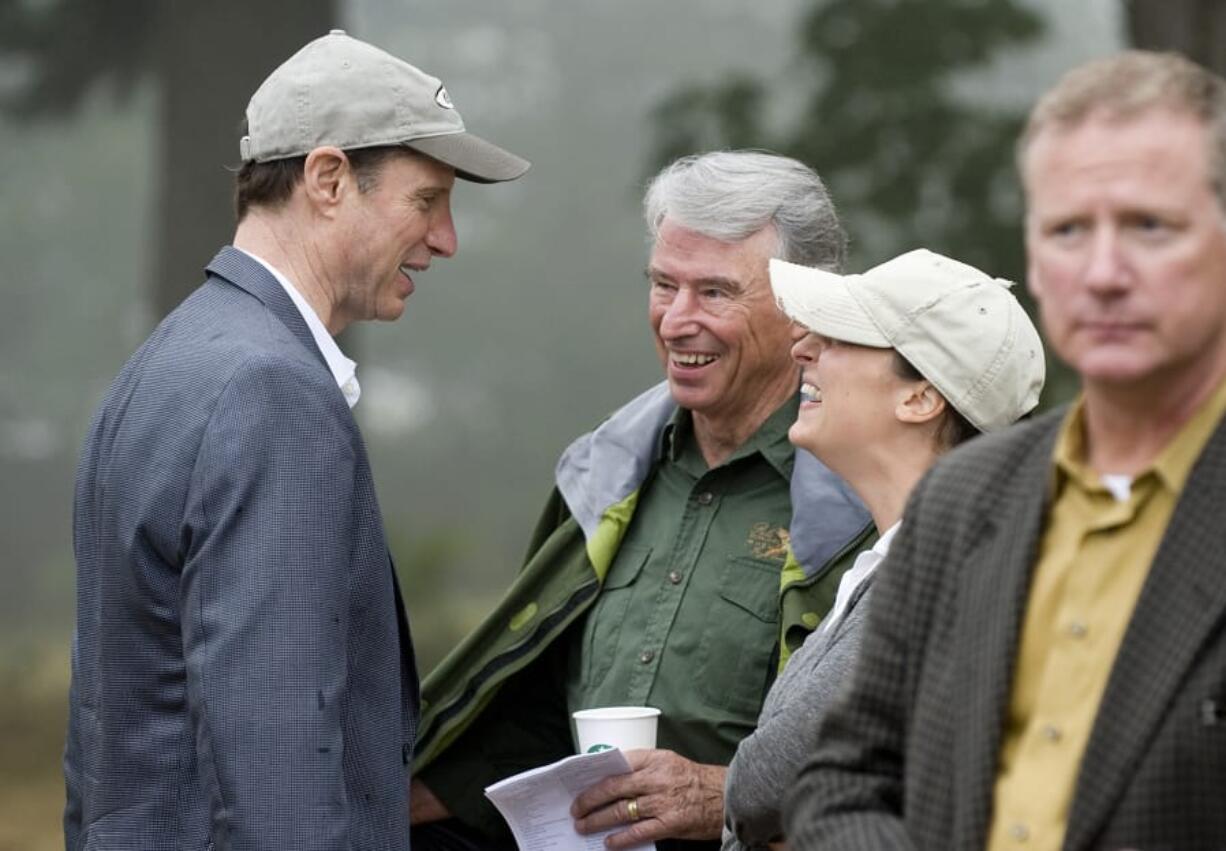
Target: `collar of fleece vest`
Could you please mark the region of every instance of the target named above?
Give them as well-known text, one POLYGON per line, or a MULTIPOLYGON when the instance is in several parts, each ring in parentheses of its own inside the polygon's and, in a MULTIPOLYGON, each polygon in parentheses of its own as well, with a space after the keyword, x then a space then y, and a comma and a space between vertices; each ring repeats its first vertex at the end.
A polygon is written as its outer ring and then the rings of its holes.
MULTIPOLYGON (((556 484, 587 540, 591 542, 607 512, 637 494, 656 460, 662 431, 678 409, 664 381, 625 404, 593 431, 579 437, 563 453, 555 470, 556 484)), ((793 510, 789 546, 807 576, 811 576, 861 532, 870 519, 868 512, 846 483, 806 450, 796 450, 790 489, 793 510)))

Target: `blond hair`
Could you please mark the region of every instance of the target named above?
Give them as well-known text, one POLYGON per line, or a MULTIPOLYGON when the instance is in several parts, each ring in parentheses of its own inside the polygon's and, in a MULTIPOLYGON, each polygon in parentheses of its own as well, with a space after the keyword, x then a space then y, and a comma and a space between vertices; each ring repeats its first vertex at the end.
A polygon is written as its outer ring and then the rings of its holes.
POLYGON ((1026 153, 1036 137, 1047 129, 1070 129, 1095 114, 1126 120, 1148 110, 1164 108, 1187 113, 1203 122, 1207 131, 1212 187, 1222 207, 1226 210, 1226 80, 1184 57, 1174 53, 1130 50, 1081 65, 1068 72, 1038 100, 1030 114, 1016 151, 1019 170, 1023 170, 1026 153))

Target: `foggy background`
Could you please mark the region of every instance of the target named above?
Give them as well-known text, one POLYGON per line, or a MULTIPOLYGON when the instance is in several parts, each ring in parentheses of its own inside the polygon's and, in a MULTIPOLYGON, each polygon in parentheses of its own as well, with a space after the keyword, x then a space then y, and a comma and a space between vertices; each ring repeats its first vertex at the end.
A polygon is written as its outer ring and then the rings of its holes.
MULTIPOLYGON (((0 0, 0 555, 0 851, 61 848, 62 746, 73 601, 71 494, 75 459, 93 408, 122 364, 167 309, 200 281, 203 266, 232 233, 228 199, 245 101, 260 79, 297 46, 337 25, 441 77, 470 129, 532 160, 534 168, 519 182, 489 187, 458 182, 453 198, 460 253, 431 266, 398 323, 360 326, 341 343, 357 362, 363 393, 358 407, 424 673, 489 608, 514 574, 563 447, 660 375, 646 320, 646 239, 638 203, 646 180, 671 155, 714 147, 761 146, 803 157, 826 178, 853 240, 852 271, 919 244, 956 255, 1001 276, 1022 280, 1017 186, 1010 167, 1015 126, 1034 96, 1073 64, 1132 42, 1177 44, 1196 54, 1226 31, 1219 2, 1122 3, 1118 0, 626 0, 536 0, 411 3, 376 0, 189 4, 180 0, 0 0)), ((1074 391, 1067 377, 1056 377, 1047 403, 1074 391)))

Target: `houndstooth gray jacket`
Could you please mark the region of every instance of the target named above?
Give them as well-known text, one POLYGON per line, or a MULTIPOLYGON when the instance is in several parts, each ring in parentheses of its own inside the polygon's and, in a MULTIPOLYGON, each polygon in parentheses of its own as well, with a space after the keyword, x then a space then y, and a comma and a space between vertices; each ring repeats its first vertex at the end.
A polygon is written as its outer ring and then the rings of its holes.
MULTIPOLYGON (((997 760, 1023 614, 1049 496, 1052 451, 1063 410, 1030 423, 973 441, 937 465, 914 492, 890 555, 878 571, 859 667, 817 733, 817 748, 789 799, 785 829, 794 847, 832 849, 982 849, 988 829, 997 760)), ((1080 768, 1063 846, 1066 851, 1133 848, 1149 851, 1226 849, 1226 426, 1219 425, 1191 473, 1147 577, 1110 675, 1080 768)))

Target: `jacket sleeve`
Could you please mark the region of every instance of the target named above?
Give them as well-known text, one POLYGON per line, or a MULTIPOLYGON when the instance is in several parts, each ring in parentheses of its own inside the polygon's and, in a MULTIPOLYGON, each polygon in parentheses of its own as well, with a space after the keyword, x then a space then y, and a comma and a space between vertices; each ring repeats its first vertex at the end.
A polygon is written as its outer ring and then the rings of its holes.
POLYGON ((860 655, 846 688, 841 691, 817 726, 815 747, 785 802, 785 827, 789 840, 800 847, 877 850, 914 848, 903 823, 903 765, 915 662, 923 643, 915 634, 917 621, 910 585, 914 577, 915 528, 924 484, 919 484, 907 509, 903 525, 887 557, 874 576, 871 602, 861 640, 860 655))
POLYGON ((740 742, 728 772, 725 795, 725 817, 729 831, 748 846, 763 844, 783 836, 782 799, 817 743, 816 727, 848 680, 858 653, 869 594, 866 590, 836 626, 832 635, 814 633, 788 663, 788 667, 771 691, 756 730, 740 742))
POLYGON ((346 751, 341 721, 347 698, 347 629, 351 554, 354 544, 355 430, 343 398, 317 365, 264 356, 240 367, 219 399, 203 436, 185 510, 181 588, 183 652, 187 669, 187 693, 202 787, 209 796, 215 841, 235 851, 351 848, 342 758, 361 758, 346 751))
MULTIPOLYGON (((484 787, 506 777, 572 755, 573 749, 565 691, 567 659, 574 626, 562 633, 524 668, 508 678, 460 735, 439 756, 416 769, 416 775, 459 821, 492 839, 511 839, 503 818, 483 794, 484 787)), ((570 515, 557 489, 551 493, 530 540, 524 565, 530 564, 570 515)), ((470 666, 449 667, 446 662, 428 676, 425 687, 428 698, 445 681, 471 676, 470 666)), ((571 534, 559 557, 571 562, 582 556, 583 536, 571 534)))
POLYGON ((569 633, 565 633, 533 662, 508 680, 474 721, 448 748, 443 755, 419 772, 418 777, 447 807, 454 817, 491 840, 511 841, 510 833, 501 815, 484 795, 485 787, 504 778, 572 755, 574 751, 565 696, 565 671, 569 633))

